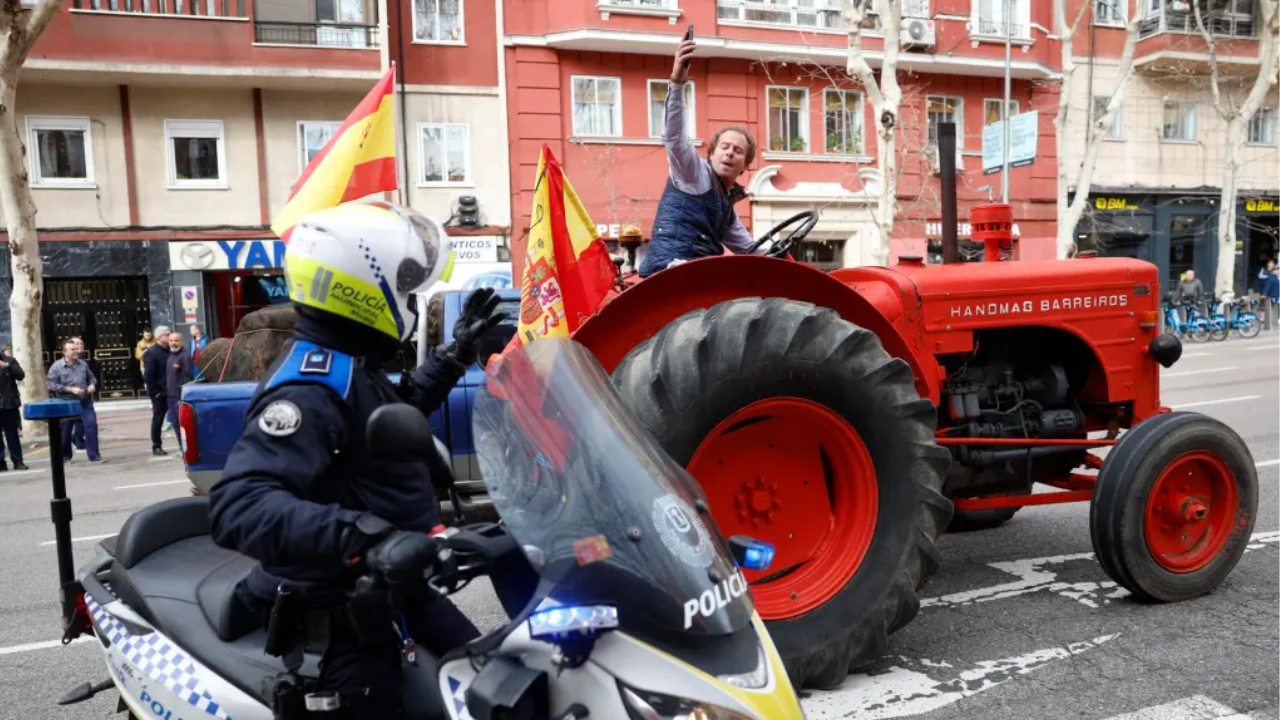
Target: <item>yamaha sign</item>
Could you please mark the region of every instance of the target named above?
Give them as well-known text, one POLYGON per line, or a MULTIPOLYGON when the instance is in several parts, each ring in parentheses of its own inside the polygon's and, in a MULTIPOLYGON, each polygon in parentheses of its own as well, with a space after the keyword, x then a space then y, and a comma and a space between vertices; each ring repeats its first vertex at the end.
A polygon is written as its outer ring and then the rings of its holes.
POLYGON ((286 245, 280 240, 218 240, 214 241, 186 241, 169 243, 170 266, 172 271, 205 271, 228 270, 269 269, 282 269, 286 245))

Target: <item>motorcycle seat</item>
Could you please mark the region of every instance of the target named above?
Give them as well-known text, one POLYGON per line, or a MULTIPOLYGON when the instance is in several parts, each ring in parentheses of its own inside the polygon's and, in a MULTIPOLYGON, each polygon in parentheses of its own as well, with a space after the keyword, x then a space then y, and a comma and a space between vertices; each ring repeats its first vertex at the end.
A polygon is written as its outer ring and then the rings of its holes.
MULTIPOLYGON (((179 498, 143 508, 128 519, 115 543, 114 559, 108 573, 108 583, 116 596, 204 666, 257 701, 270 707, 269 683, 286 670, 281 659, 265 654, 266 634, 261 622, 238 597, 234 589, 258 562, 248 557, 215 545, 208 531, 208 498, 179 498)), ((442 720, 447 717, 436 680, 439 663, 420 649, 418 665, 405 667, 406 720, 442 720)), ((319 677, 319 656, 307 653, 300 674, 307 677, 319 677)))

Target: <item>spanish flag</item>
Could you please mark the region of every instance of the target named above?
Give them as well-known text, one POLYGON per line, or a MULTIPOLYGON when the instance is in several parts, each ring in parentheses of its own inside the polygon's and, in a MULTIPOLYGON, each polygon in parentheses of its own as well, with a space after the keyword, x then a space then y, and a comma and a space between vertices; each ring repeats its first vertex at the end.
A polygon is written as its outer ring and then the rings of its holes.
POLYGON ((287 244, 293 226, 307 214, 379 192, 398 189, 397 177, 394 102, 394 64, 349 116, 322 150, 316 154, 300 176, 288 201, 270 227, 287 244))
POLYGON ((607 248, 549 147, 543 144, 539 161, 521 291, 521 307, 517 333, 511 346, 549 336, 567 337, 596 311, 612 286, 616 273, 607 248))

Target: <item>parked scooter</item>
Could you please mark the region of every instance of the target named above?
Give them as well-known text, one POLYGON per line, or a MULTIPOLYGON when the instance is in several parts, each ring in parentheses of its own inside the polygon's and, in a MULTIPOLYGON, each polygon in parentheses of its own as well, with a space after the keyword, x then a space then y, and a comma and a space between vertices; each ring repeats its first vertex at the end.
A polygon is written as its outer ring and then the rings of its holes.
MULTIPOLYGON (((568 339, 544 339, 495 358, 473 408, 474 435, 485 483, 503 522, 463 527, 438 536, 439 554, 409 602, 426 602, 455 593, 476 577, 489 576, 511 623, 438 659, 419 649, 404 653, 404 703, 407 720, 529 718, 572 720, 587 718, 776 720, 803 719, 796 694, 753 603, 742 569, 766 569, 774 548, 740 535, 725 541, 711 523, 706 499, 690 475, 667 456, 630 415, 592 353, 568 339)), ((66 610, 67 638, 93 633, 101 645, 111 680, 76 689, 63 702, 77 702, 114 686, 122 710, 141 720, 189 720, 207 715, 225 720, 345 719, 342 697, 315 689, 319 656, 306 652, 293 670, 265 650, 278 640, 277 612, 267 629, 240 604, 233 589, 256 563, 213 544, 209 536, 206 498, 181 498, 139 510, 81 573, 79 600, 66 610)), ((389 455, 411 457, 433 446, 427 420, 408 404, 377 410, 368 429, 370 443, 389 455)), ((355 597, 387 597, 385 579, 366 573, 356 584, 355 597)))

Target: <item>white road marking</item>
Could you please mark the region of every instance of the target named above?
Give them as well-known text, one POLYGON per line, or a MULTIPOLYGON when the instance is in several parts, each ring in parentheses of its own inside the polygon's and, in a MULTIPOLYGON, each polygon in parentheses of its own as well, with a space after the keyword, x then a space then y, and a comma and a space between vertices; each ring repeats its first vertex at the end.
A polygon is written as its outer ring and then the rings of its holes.
POLYGON ((1251 395, 1232 398, 1228 398, 1206 401, 1173 405, 1171 409, 1180 409, 1235 402, 1254 400, 1262 397, 1258 395, 1251 395))
MULTIPOLYGON (((1010 582, 921 600, 921 608, 939 608, 960 606, 1011 598, 1037 592, 1046 591, 1065 597, 1092 608, 1096 608, 1129 595, 1128 591, 1109 580, 1094 582, 1063 582, 1057 580, 1058 569, 1066 563, 1080 561, 1094 561, 1094 553, 1087 552, 1074 554, 990 563, 989 567, 1012 574, 1019 579, 1010 582)), ((1245 551, 1260 549, 1268 545, 1280 545, 1280 531, 1266 531, 1253 533, 1245 551)), ((1098 568, 1098 575, 1105 577, 1104 573, 1098 568)))
POLYGON ((1246 348, 1247 351, 1271 351, 1280 350, 1280 346, 1264 346, 1262 347, 1254 347, 1246 348))
POLYGON ((1209 357, 1214 355, 1214 353, 1206 352, 1200 353, 1185 353, 1180 356, 1181 358, 1204 357, 1209 357))
POLYGON ((183 479, 181 480, 165 481, 139 484, 113 487, 114 490, 120 490, 131 489, 160 486, 176 484, 189 483, 188 479, 183 479))
MULTIPOLYGON (((0 656, 63 647, 62 640, 53 640, 6 647, 0 647, 0 656)), ((83 636, 75 639, 68 644, 75 644, 87 641, 93 638, 87 636, 83 636)))
POLYGON ((19 475, 23 475, 31 473, 38 472, 38 470, 30 469, 29 470, 9 471, 0 472, 0 482, 7 478, 19 475))
POLYGON ((1230 367, 1222 367, 1182 372, 1170 373, 1163 373, 1161 376, 1162 379, 1176 377, 1180 377, 1204 374, 1230 371, 1240 369, 1234 365, 1230 367))
POLYGON ((1134 712, 1110 717, 1106 720, 1249 720, 1247 715, 1242 714, 1205 696, 1197 695, 1160 705, 1144 708, 1134 712))
POLYGON ((1255 463, 1255 467, 1260 468, 1278 465, 1280 465, 1280 459, 1272 459, 1274 460, 1263 461, 1255 463))
POLYGON ((851 675, 842 687, 833 691, 814 691, 801 703, 808 720, 834 720, 846 718, 861 720, 878 720, 916 715, 936 710, 995 687, 1056 661, 1066 659, 1090 650, 1116 638, 1119 634, 1111 634, 1063 647, 1052 647, 1017 656, 982 662, 945 680, 939 680, 919 671, 897 666, 877 675, 851 675))
MULTIPOLYGON (((76 538, 72 538, 71 542, 88 542, 112 537, 116 536, 119 532, 100 535, 87 536, 76 538)), ((40 542, 40 546, 51 546, 56 544, 56 540, 40 542)))

